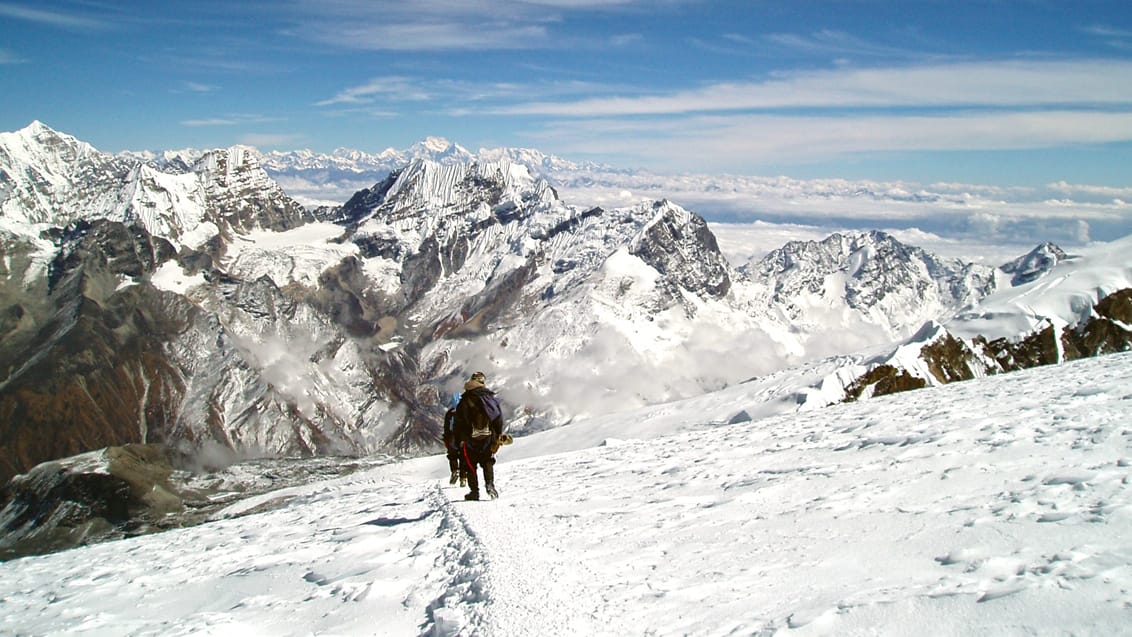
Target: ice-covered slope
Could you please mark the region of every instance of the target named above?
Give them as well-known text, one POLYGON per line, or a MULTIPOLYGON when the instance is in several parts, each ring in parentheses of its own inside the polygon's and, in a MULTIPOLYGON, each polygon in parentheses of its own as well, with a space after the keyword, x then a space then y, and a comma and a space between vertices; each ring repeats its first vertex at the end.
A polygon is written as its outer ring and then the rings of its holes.
POLYGON ((460 489, 447 486, 443 457, 424 458, 239 502, 203 526, 0 563, 0 631, 8 633, 149 634, 243 632, 276 634, 686 635, 769 634, 932 634, 1119 634, 1125 630, 1132 586, 1132 499, 1127 398, 1132 354, 1117 354, 754 422, 721 424, 716 417, 737 408, 732 390, 622 418, 573 426, 521 439, 500 453, 498 501, 465 503, 460 489))
MULTIPOLYGON (((1052 324, 1059 329, 1076 324, 1093 315, 1093 308, 1097 301, 1119 290, 1132 287, 1132 236, 1115 241, 1087 247, 1072 256, 1062 255, 1043 277, 1028 277, 1017 286, 1001 289, 971 311, 963 313, 946 323, 949 330, 958 335, 969 338, 980 334, 989 339, 1004 337, 1012 338, 1046 324, 1052 324)), ((1026 260, 1032 260, 1037 256, 1033 254, 1026 260)))

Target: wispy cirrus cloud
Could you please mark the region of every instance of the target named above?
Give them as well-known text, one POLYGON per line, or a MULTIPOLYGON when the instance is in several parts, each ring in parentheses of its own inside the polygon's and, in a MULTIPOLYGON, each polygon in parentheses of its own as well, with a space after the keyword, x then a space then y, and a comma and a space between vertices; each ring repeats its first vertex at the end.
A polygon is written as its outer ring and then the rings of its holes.
MULTIPOLYGON (((429 102, 430 109, 450 115, 485 114, 505 104, 523 100, 531 95, 552 96, 574 96, 602 94, 615 90, 615 87, 591 82, 571 80, 559 80, 534 83, 510 82, 480 82, 442 78, 424 78, 405 76, 386 76, 373 78, 356 86, 347 87, 331 97, 315 102, 316 107, 357 107, 367 111, 371 105, 394 105, 413 102, 416 109, 421 102, 429 102)), ((387 109, 383 113, 395 112, 387 109)))
POLYGON ((1125 50, 1132 50, 1132 30, 1116 28, 1110 26, 1100 25, 1092 25, 1082 29, 1085 33, 1101 39, 1106 44, 1114 49, 1125 50))
POLYGON ((222 116, 206 118, 183 120, 179 123, 183 126, 192 127, 233 126, 279 122, 284 120, 283 118, 266 116, 259 114, 231 114, 222 116))
POLYGON ((374 78, 360 85, 346 88, 332 97, 316 102, 315 106, 370 104, 380 100, 395 101, 423 101, 432 98, 432 93, 424 88, 422 84, 411 78, 400 76, 388 76, 374 78))
POLYGON ((627 33, 616 35, 610 38, 610 44, 616 47, 624 47, 640 43, 645 40, 644 35, 639 33, 627 33))
POLYGON ((569 101, 545 101, 521 103, 501 108, 498 114, 573 117, 595 117, 680 114, 684 113, 788 109, 954 107, 1045 107, 1057 105, 1132 105, 1132 84, 1118 79, 1132 76, 1132 61, 1108 60, 982 62, 781 73, 767 80, 722 82, 668 93, 591 98, 569 101))
POLYGON ((0 49, 0 65, 10 65, 26 63, 26 60, 8 49, 0 49))
POLYGON ((530 136, 555 148, 557 152, 607 154, 662 168, 670 161, 692 162, 706 169, 724 169, 745 164, 818 161, 858 153, 1032 149, 1086 143, 1099 144, 1132 141, 1132 113, 1045 111, 1041 112, 967 112, 927 115, 806 116, 802 115, 703 115, 672 118, 561 119, 530 132, 530 136))
POLYGON ((75 31, 100 31, 112 28, 112 23, 75 12, 67 12, 55 10, 50 10, 5 2, 0 4, 0 16, 46 26, 75 31))
POLYGON ((780 54, 785 50, 813 56, 848 56, 855 57, 920 59, 931 55, 920 49, 910 49, 881 43, 838 30, 822 30, 807 34, 785 33, 775 33, 755 38, 748 38, 734 34, 725 37, 733 40, 742 41, 761 49, 768 53, 780 54))
POLYGON ((299 0, 290 7, 300 25, 293 30, 294 35, 342 48, 401 51, 504 50, 565 46, 564 41, 555 37, 554 28, 563 22, 564 17, 575 13, 605 11, 632 5, 649 6, 645 0, 420 0, 415 2, 346 0, 299 0))
POLYGON ((218 87, 213 85, 192 81, 182 81, 179 88, 174 90, 174 92, 208 93, 214 92, 218 90, 218 87))

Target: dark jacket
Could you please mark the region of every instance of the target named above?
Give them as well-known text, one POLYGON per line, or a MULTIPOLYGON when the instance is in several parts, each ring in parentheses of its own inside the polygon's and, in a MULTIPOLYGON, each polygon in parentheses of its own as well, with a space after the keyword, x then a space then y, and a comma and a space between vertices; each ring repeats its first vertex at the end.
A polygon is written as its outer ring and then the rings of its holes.
POLYGON ((495 441, 503 432, 503 422, 497 399, 492 391, 481 385, 477 385, 465 390, 456 409, 455 424, 454 430, 457 443, 472 442, 472 433, 475 423, 481 420, 487 420, 492 434, 490 440, 495 441), (484 412, 480 404, 485 401, 490 401, 494 406, 495 418, 489 418, 484 412))
POLYGON ((450 449, 457 447, 458 443, 456 442, 454 429, 455 423, 455 419, 456 409, 448 409, 445 414, 443 425, 443 441, 446 447, 450 449))

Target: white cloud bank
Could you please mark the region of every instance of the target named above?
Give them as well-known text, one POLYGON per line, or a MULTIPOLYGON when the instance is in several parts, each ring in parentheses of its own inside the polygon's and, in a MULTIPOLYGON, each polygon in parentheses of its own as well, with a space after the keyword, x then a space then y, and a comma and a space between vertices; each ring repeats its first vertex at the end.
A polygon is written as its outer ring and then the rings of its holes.
POLYGON ((1096 60, 976 62, 881 68, 858 68, 782 73, 765 80, 720 82, 664 94, 593 98, 566 102, 528 102, 498 109, 500 114, 584 117, 651 115, 779 109, 931 107, 1020 107, 1077 105, 1082 106, 1113 105, 1132 106, 1132 84, 1116 80, 1132 76, 1132 61, 1100 59, 1096 60))

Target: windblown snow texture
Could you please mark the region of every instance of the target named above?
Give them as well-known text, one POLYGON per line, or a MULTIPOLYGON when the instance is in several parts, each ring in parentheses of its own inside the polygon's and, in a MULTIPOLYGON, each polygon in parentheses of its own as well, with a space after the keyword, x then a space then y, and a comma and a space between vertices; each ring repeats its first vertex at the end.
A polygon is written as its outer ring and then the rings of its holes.
POLYGON ((497 478, 508 497, 485 505, 466 507, 461 489, 447 486, 447 461, 438 456, 391 464, 339 479, 266 494, 233 505, 202 526, 2 564, 0 631, 7 633, 154 634, 246 631, 275 634, 689 635, 748 634, 860 634, 879 630, 892 635, 1000 633, 1120 634, 1126 625, 1132 587, 1128 405, 1132 354, 1115 354, 808 412, 732 424, 707 419, 735 408, 734 390, 526 437, 500 453, 497 478))

